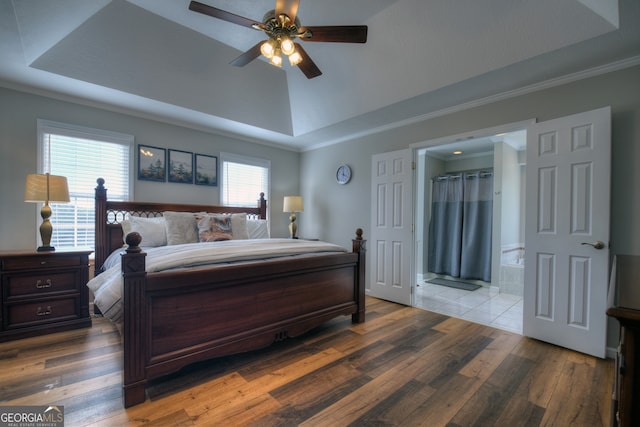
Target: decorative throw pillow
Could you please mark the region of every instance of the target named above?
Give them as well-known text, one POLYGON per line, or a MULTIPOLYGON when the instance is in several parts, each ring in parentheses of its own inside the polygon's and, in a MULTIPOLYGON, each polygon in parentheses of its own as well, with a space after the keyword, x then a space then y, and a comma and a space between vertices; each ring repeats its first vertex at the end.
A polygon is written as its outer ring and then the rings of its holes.
POLYGON ((249 239, 247 224, 247 213, 222 214, 210 213, 202 212, 197 214, 196 215, 196 221, 198 222, 206 216, 228 217, 232 218, 231 219, 232 240, 249 239))
POLYGON ((208 214, 210 215, 198 216, 197 221, 200 242, 208 242, 228 240, 233 239, 232 222, 232 218, 230 215, 208 214))
POLYGON ((198 231, 195 214, 190 212, 177 212, 167 211, 163 213, 165 220, 165 224, 167 240, 167 245, 173 245, 198 242, 198 231))
POLYGON ((165 219, 162 217, 150 217, 152 218, 131 216, 127 219, 129 220, 122 221, 123 239, 126 238, 126 235, 132 232, 138 232, 142 237, 141 246, 148 247, 167 246, 167 237, 165 227, 165 219))

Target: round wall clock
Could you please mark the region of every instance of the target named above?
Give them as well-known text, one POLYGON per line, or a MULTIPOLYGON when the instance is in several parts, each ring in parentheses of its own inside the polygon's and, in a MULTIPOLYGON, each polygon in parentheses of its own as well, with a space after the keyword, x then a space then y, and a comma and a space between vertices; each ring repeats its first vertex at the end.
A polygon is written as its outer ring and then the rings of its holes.
POLYGON ((349 182, 351 178, 351 169, 349 166, 345 164, 338 167, 336 174, 336 179, 338 184, 345 184, 349 182))

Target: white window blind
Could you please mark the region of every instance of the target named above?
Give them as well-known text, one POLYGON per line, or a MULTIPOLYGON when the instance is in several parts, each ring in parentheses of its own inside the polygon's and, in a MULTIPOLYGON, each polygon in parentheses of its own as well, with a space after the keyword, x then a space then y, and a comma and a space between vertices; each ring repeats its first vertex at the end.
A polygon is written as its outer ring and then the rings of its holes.
POLYGON ((225 153, 221 153, 222 173, 221 198, 223 205, 232 206, 248 206, 253 207, 257 205, 260 192, 265 193, 265 197, 268 201, 269 189, 270 161, 266 160, 233 154, 225 153))
POLYGON ((97 185, 96 179, 100 177, 105 179, 109 200, 129 200, 132 196, 130 177, 133 142, 133 136, 42 120, 38 120, 39 148, 39 172, 68 177, 70 203, 51 203, 53 213, 51 219, 53 225, 52 246, 59 248, 84 247, 93 248, 95 243, 94 189, 97 185))

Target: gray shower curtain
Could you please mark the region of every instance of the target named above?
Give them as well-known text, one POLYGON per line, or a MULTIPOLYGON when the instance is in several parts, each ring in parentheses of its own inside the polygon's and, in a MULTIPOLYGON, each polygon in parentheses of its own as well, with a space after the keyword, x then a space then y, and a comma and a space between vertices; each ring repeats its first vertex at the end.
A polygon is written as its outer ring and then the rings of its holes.
POLYGON ((428 271, 438 274, 443 274, 464 279, 491 281, 491 243, 492 229, 493 173, 477 171, 437 177, 433 179, 432 190, 432 210, 429 228, 428 257, 428 271))
POLYGON ((461 175, 437 177, 433 179, 432 188, 432 206, 431 219, 429 227, 428 256, 428 271, 439 274, 444 274, 454 277, 460 277, 460 255, 462 243, 463 200, 463 180, 461 175))

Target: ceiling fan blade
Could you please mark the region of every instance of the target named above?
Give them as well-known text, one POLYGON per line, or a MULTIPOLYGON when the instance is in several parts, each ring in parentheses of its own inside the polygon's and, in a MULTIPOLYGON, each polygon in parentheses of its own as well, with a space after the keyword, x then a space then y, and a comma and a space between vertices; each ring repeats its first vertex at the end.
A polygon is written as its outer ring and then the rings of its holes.
POLYGON ((308 79, 311 79, 318 76, 322 75, 322 72, 312 60, 305 50, 299 44, 295 44, 297 45, 297 49, 302 57, 302 61, 297 65, 299 69, 303 72, 308 79))
POLYGON ((229 63, 234 66, 241 67, 246 65, 260 56, 261 54, 260 48, 264 41, 261 41, 248 50, 229 63))
POLYGON ((299 5, 299 0, 276 0, 275 13, 276 17, 281 14, 285 14, 290 18, 292 22, 295 22, 295 18, 296 18, 299 5))
POLYGON ((261 25, 259 21, 252 20, 226 11, 214 7, 195 1, 191 1, 189 5, 189 10, 197 12, 232 23, 251 28, 254 28, 254 24, 261 25))
POLYGON ((359 26, 308 26, 300 29, 300 34, 302 34, 302 40, 309 42, 329 42, 352 43, 366 43, 368 27, 363 25, 359 26), (310 33, 310 35, 304 34, 305 32, 310 33))

